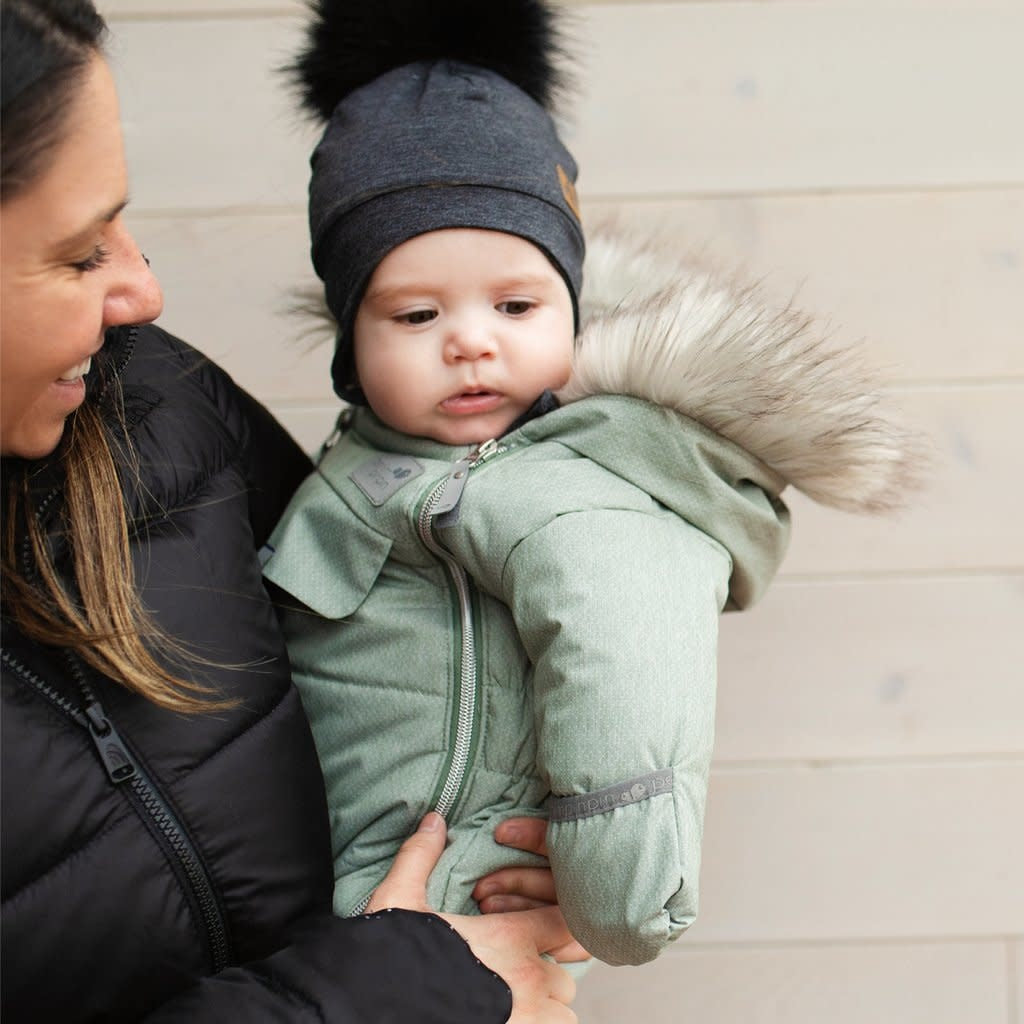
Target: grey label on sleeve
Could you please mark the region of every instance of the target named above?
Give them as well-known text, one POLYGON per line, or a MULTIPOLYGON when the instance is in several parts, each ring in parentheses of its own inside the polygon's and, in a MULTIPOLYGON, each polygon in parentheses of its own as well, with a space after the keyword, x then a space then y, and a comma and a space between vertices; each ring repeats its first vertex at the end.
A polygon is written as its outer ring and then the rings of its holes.
POLYGON ((549 800, 548 807, 551 822, 565 822, 589 817, 646 800, 664 793, 671 793, 673 785, 673 770, 668 768, 627 780, 611 787, 589 793, 565 797, 554 797, 549 800))
POLYGON ((382 454, 369 459, 348 475, 375 506, 380 506, 407 483, 423 473, 425 469, 420 462, 409 456, 393 454, 382 454))

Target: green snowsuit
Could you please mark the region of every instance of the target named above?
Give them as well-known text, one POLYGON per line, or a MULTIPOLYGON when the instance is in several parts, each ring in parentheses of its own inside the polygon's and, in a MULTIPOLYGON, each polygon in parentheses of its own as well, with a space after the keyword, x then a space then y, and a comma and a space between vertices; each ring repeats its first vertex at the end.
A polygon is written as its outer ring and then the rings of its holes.
MULTIPOLYGON (((264 574, 287 595, 282 613, 295 675, 320 753, 331 810, 338 914, 359 912, 401 844, 431 807, 448 819, 450 843, 427 892, 432 906, 450 912, 474 912, 470 891, 478 878, 499 866, 532 860, 493 842, 495 824, 517 814, 549 814, 548 846, 562 909, 573 933, 596 957, 610 963, 640 963, 655 957, 696 915, 702 825, 714 727, 717 621, 722 608, 746 606, 761 594, 783 559, 789 515, 779 496, 787 477, 700 419, 715 418, 679 410, 702 385, 680 380, 677 397, 656 393, 673 365, 650 362, 695 341, 677 315, 668 331, 638 302, 593 315, 581 338, 579 365, 559 407, 474 452, 400 434, 358 409, 296 496, 273 536, 264 574), (586 356, 613 351, 627 362, 607 383, 588 384, 586 356), (649 344, 624 316, 653 325, 649 344)), ((716 321, 723 335, 735 335, 744 307, 732 302, 716 321)), ((715 355, 701 320, 709 375, 736 374, 715 355)), ((718 380, 707 391, 714 397, 737 383, 718 380)), ((799 393, 786 414, 801 419, 799 393)), ((737 351, 749 358, 753 341, 746 338, 737 351)), ((817 411, 831 417, 830 398, 817 411)))

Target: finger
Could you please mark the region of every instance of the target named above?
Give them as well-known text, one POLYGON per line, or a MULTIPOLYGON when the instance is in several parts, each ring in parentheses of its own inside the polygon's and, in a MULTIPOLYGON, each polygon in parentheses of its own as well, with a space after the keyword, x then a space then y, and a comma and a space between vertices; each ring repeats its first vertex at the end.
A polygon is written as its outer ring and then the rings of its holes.
POLYGON ((522 926, 527 929, 531 940, 539 953, 549 953, 574 941, 560 909, 556 906, 547 906, 522 912, 522 914, 516 915, 522 926))
POLYGON ((403 843, 389 871, 375 892, 365 912, 371 913, 390 908, 400 908, 414 910, 427 910, 426 885, 430 874, 444 850, 446 833, 444 819, 433 811, 425 816, 416 832, 403 843))
POLYGON ((553 875, 550 868, 511 867, 497 870, 479 880, 474 888, 472 895, 478 901, 497 895, 514 895, 524 897, 536 904, 552 904, 558 902, 553 875))
POLYGON ((552 905, 549 901, 542 901, 528 898, 523 896, 508 894, 487 897, 479 901, 478 905, 483 914, 515 912, 543 907, 552 905))
POLYGON ((546 974, 549 997, 567 1006, 572 1002, 576 994, 576 983, 572 976, 565 970, 556 964, 549 961, 543 961, 542 963, 546 974))
POLYGON ((546 833, 548 821, 544 818, 518 817, 503 821, 495 830, 495 838, 498 843, 547 857, 546 833))
POLYGON ((559 963, 575 963, 587 961, 592 959, 591 955, 577 940, 573 940, 567 944, 549 952, 550 956, 559 963))
POLYGON ((546 906, 541 908, 527 911, 517 915, 523 922, 528 922, 531 938, 536 945, 538 952, 548 954, 560 962, 579 962, 591 959, 590 955, 576 940, 570 932, 560 909, 556 906, 546 906))

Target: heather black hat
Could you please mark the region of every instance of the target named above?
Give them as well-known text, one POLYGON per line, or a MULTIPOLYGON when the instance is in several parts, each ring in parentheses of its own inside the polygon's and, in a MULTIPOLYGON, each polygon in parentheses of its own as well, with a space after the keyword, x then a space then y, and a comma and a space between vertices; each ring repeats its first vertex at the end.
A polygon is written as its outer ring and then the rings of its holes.
POLYGON ((309 208, 313 263, 325 286, 327 302, 340 327, 332 372, 335 390, 345 400, 359 400, 352 347, 352 325, 372 271, 392 249, 414 236, 444 228, 483 228, 517 235, 538 246, 561 273, 577 310, 585 245, 575 193, 576 166, 545 107, 557 82, 549 60, 555 50, 550 12, 543 4, 521 0, 450 0, 434 5, 387 2, 375 14, 399 20, 388 26, 367 15, 361 27, 383 50, 374 60, 361 52, 354 68, 343 66, 354 45, 351 4, 320 2, 321 21, 311 29, 311 47, 296 66, 309 104, 330 119, 312 157, 309 208), (418 52, 434 55, 393 65, 374 75, 388 61, 418 52))

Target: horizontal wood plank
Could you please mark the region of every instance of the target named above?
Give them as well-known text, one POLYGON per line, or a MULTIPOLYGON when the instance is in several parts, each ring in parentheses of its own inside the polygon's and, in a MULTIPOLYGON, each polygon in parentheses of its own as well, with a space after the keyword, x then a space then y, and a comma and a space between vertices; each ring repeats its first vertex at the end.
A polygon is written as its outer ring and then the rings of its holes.
POLYGON ((1024 534, 1020 529, 1018 511, 1024 503, 1021 438, 1024 425, 1024 382, 1011 381, 990 387, 937 389, 902 393, 898 396, 909 420, 925 430, 933 447, 933 463, 926 476, 926 489, 916 496, 911 506, 897 517, 863 517, 819 507, 791 489, 786 493, 794 515, 793 541, 782 568, 783 574, 987 570, 1002 571, 1024 567, 1024 534))
POLYGON ((585 196, 743 192, 948 186, 954 184, 1012 183, 1024 180, 1024 136, 998 128, 1016 122, 1024 81, 1024 65, 1017 58, 1024 27, 1022 7, 981 8, 967 5, 839 5, 778 2, 721 4, 625 4, 593 7, 586 11, 584 97, 569 141, 581 165, 581 193, 585 196))
POLYGON ((319 132, 302 118, 278 69, 295 56, 304 22, 298 17, 123 21, 118 23, 110 54, 120 92, 127 157, 132 177, 133 206, 141 210, 222 209, 300 207, 305 203, 309 156, 319 132))
POLYGON ((1024 783, 1024 758, 1015 760, 842 767, 823 765, 801 768, 718 771, 712 779, 704 840, 701 915, 689 934, 694 942, 814 941, 990 937, 1024 934, 1024 887, 1020 883, 1020 866, 1024 861, 1024 818, 1019 812, 1024 783))
POLYGON ((333 429, 341 407, 340 403, 330 404, 295 406, 270 403, 268 407, 286 427, 305 450, 312 454, 316 452, 333 429))
POLYGON ((699 262, 759 283, 767 299, 815 314, 837 339, 860 344, 891 381, 977 380, 1024 372, 1024 187, 1007 190, 738 197, 671 201, 593 202, 584 204, 585 225, 615 222, 643 237, 657 237, 699 262))
POLYGON ((722 949, 689 948, 685 935, 678 946, 650 965, 639 968, 596 967, 582 980, 574 1008, 583 1024, 619 1024, 642 1020, 646 1024, 677 1024, 690 1020, 708 1024, 952 1024, 1006 1024, 1007 952, 1002 942, 974 943, 847 945, 804 947, 722 949))
POLYGON ((885 579, 850 583, 776 583, 760 605, 747 612, 725 615, 721 630, 716 762, 736 761, 896 758, 1024 754, 1024 629, 1024 574, 974 578, 885 579))
MULTIPOLYGON (((1018 183, 1024 179, 1024 136, 1004 128, 1017 119, 1016 99, 1024 90, 1024 65, 1017 59, 1024 14, 1019 8, 849 6, 782 3, 622 4, 579 8, 579 32, 585 57, 580 98, 567 122, 566 136, 583 169, 579 185, 584 198, 849 189, 936 188, 1018 183)), ((139 205, 148 208, 230 207, 304 202, 307 160, 315 133, 300 120, 275 68, 295 54, 304 18, 272 17, 119 21, 113 51, 121 85, 127 140, 139 205)))

